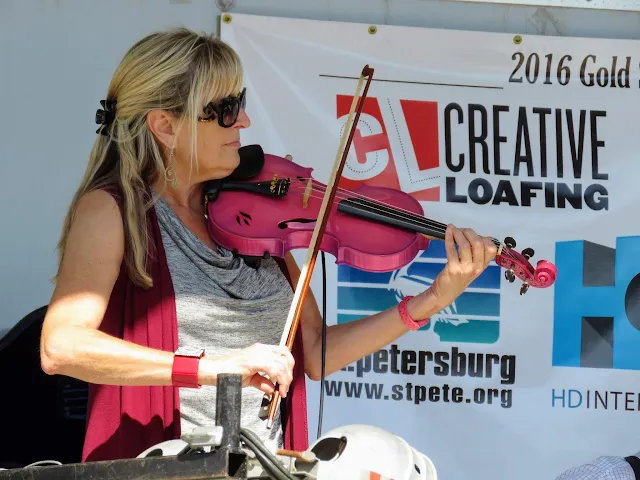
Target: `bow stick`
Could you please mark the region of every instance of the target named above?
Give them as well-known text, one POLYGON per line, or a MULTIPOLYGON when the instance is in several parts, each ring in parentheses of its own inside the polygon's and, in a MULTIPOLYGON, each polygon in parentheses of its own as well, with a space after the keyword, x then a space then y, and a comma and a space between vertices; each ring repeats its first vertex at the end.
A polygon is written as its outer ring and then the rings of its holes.
MULTIPOLYGON (((305 300, 319 249, 320 241, 324 233, 331 209, 329 207, 333 203, 349 150, 372 78, 374 70, 366 64, 361 73, 342 137, 336 156, 333 169, 330 176, 310 243, 306 259, 301 271, 290 310, 283 332, 280 345, 286 345, 291 351, 300 319, 303 304, 305 300), (358 104, 359 93, 365 77, 367 78, 363 94, 358 104), (350 129, 345 127, 352 121, 350 129)), ((280 397, 277 384, 269 406, 267 428, 271 429, 280 397)))

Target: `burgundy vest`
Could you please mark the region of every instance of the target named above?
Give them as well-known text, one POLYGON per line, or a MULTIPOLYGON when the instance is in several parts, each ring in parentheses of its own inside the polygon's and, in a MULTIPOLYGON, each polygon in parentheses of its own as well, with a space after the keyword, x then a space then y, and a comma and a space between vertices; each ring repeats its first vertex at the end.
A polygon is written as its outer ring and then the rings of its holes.
MULTIPOLYGON (((180 409, 178 388, 168 386, 122 386, 89 384, 89 398, 85 441, 82 456, 82 462, 134 458, 146 449, 163 441, 180 438, 180 409)), ((137 286, 128 278, 123 262, 119 276, 114 286, 100 330, 108 334, 143 346, 173 352, 178 348, 177 316, 173 285, 166 258, 155 210, 153 207, 147 214, 149 238, 149 272, 153 280, 153 286, 147 290, 137 286)), ((292 381, 287 399, 281 399, 282 420, 284 431, 285 449, 304 450, 308 447, 308 435, 305 379, 302 338, 299 328, 293 350, 295 364, 292 381)), ((291 284, 291 280, 283 260, 277 259, 278 263, 291 284)), ((111 191, 118 204, 123 208, 118 194, 111 191)))

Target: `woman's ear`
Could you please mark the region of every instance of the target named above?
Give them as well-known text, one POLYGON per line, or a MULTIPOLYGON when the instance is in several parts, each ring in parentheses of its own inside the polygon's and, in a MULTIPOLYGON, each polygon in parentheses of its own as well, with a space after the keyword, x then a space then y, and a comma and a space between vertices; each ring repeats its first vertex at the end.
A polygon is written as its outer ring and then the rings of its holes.
POLYGON ((146 120, 149 128, 158 141, 168 149, 172 148, 174 146, 175 136, 175 117, 165 110, 152 110, 147 115, 146 120))

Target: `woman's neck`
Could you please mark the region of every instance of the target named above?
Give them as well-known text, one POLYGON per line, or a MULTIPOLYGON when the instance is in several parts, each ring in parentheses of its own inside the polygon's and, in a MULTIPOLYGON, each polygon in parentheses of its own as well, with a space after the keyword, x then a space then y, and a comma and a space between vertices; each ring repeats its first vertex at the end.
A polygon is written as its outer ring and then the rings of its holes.
POLYGON ((194 214, 199 215, 204 212, 204 206, 202 196, 202 186, 199 184, 181 187, 179 184, 176 188, 168 184, 164 186, 161 181, 152 186, 156 194, 160 196, 170 205, 184 211, 186 210, 194 214))

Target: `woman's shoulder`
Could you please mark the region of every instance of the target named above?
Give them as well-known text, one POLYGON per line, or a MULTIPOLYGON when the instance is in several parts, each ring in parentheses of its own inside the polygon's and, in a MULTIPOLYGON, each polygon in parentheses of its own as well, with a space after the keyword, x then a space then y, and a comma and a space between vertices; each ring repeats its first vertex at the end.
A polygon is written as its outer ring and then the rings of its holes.
POLYGON ((76 206, 69 235, 69 240, 73 245, 77 242, 83 243, 88 242, 95 245, 100 244, 104 247, 108 245, 118 251, 123 250, 124 236, 124 226, 122 212, 119 202, 116 197, 107 191, 100 189, 96 189, 82 195, 76 206))
POLYGON ((90 194, 94 194, 95 193, 97 197, 101 197, 103 200, 105 202, 113 205, 113 201, 121 210, 123 203, 123 194, 122 190, 120 186, 116 184, 107 184, 93 190, 90 194))
POLYGON ((101 220, 114 221, 118 220, 122 223, 121 206, 121 197, 117 188, 108 186, 85 193, 78 201, 74 218, 81 216, 88 215, 101 220))
POLYGON ((96 290, 103 287, 107 292, 113 285, 106 285, 110 280, 115 282, 120 270, 124 252, 124 227, 120 210, 116 201, 108 192, 101 190, 93 190, 82 195, 79 199, 75 207, 65 242, 60 269, 57 288, 61 291, 94 287, 96 290))

